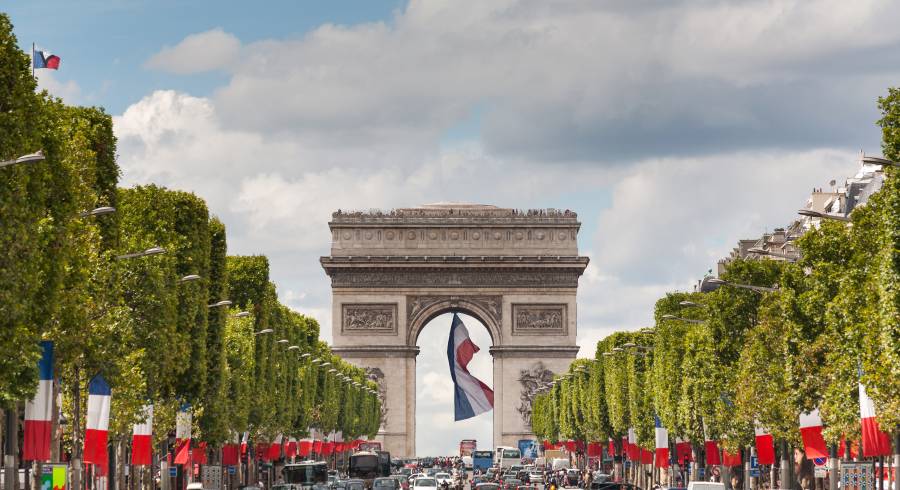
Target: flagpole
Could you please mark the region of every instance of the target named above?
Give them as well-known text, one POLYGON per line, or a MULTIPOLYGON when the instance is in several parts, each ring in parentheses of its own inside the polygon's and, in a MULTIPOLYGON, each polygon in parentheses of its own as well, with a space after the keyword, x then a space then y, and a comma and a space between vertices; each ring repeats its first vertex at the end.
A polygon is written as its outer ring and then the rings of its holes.
POLYGON ((34 71, 35 61, 35 44, 33 41, 32 46, 32 55, 31 60, 32 76, 34 79, 35 75, 34 71))

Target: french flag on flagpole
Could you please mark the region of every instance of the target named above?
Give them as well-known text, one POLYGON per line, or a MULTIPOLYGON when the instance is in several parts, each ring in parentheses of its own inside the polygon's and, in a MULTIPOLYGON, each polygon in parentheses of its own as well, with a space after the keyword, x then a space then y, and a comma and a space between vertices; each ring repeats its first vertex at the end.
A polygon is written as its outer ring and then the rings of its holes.
POLYGON ((860 411, 862 432, 862 452, 864 457, 886 456, 891 454, 891 445, 890 436, 885 432, 881 431, 878 423, 876 417, 875 409, 873 400, 868 396, 864 385, 860 381, 859 386, 860 411))
POLYGON ((493 409, 493 391, 482 382, 469 373, 467 366, 473 357, 480 349, 471 341, 466 327, 456 313, 455 313, 453 316, 448 344, 448 358, 451 375, 455 387, 454 400, 456 421, 468 419, 493 409))
POLYGON ((143 406, 143 421, 133 425, 132 452, 132 465, 151 465, 151 459, 152 436, 153 416, 153 404, 143 406))
POLYGON ((823 425, 818 408, 808 413, 802 413, 799 418, 800 431, 806 454, 807 459, 824 458, 828 458, 828 451, 826 443, 822 434, 823 425))
POLYGON ((40 375, 39 383, 34 399, 26 402, 25 407, 25 417, 23 448, 23 461, 50 461, 50 453, 52 406, 53 372, 53 343, 49 341, 41 341, 42 356, 38 364, 40 375))
POLYGON ((59 56, 54 55, 47 51, 37 50, 33 48, 33 69, 44 69, 42 68, 58 70, 61 61, 59 56))
POLYGON ((655 416, 655 467, 666 468, 669 466, 669 451, 668 434, 667 429, 663 426, 661 421, 658 416, 655 416))
POLYGON ((757 424, 755 427, 755 443, 757 451, 758 463, 764 465, 771 465, 775 463, 774 442, 773 436, 763 427, 757 424))
POLYGON ((89 397, 88 395, 87 415, 83 454, 83 462, 96 465, 100 468, 102 474, 106 474, 106 469, 108 462, 107 444, 108 440, 108 429, 111 401, 111 390, 107 382, 100 373, 91 379, 88 386, 89 397))

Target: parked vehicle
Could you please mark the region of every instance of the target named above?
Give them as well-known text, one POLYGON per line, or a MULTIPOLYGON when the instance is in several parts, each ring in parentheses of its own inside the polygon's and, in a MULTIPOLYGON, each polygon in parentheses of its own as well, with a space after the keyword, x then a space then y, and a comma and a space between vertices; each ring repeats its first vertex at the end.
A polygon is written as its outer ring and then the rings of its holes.
POLYGON ((412 490, 434 490, 438 487, 436 479, 429 477, 422 478, 417 478, 413 483, 412 490))
POLYGON ((687 488, 689 490, 725 490, 725 484, 720 482, 719 482, 690 481, 687 488))

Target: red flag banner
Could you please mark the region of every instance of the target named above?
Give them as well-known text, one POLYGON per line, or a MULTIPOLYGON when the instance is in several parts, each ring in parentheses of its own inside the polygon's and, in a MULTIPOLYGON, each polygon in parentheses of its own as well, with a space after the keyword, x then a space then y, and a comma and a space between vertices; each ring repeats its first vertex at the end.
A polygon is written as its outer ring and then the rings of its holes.
POLYGON ((225 444, 222 449, 222 464, 226 466, 235 466, 239 464, 240 447, 239 444, 225 444))
POLYGON ((684 463, 693 461, 692 451, 692 447, 690 441, 684 441, 678 440, 675 447, 676 449, 676 458, 680 465, 684 463))
POLYGON ((727 450, 723 450, 723 460, 722 465, 732 467, 739 466, 742 464, 742 460, 740 452, 733 454, 729 453, 727 450))
POLYGON ((639 448, 640 454, 640 462, 643 464, 654 464, 654 451, 646 450, 648 449, 639 448))
POLYGON ((714 465, 718 465, 722 464, 719 454, 718 446, 716 441, 705 441, 705 453, 706 465, 710 466, 714 465))
POLYGON ((312 441, 304 440, 299 442, 299 455, 302 457, 306 457, 310 455, 312 449, 312 445, 313 445, 312 441))
POLYGON ((207 464, 208 460, 207 455, 207 442, 199 442, 197 446, 192 453, 192 459, 194 463, 201 464, 207 464))

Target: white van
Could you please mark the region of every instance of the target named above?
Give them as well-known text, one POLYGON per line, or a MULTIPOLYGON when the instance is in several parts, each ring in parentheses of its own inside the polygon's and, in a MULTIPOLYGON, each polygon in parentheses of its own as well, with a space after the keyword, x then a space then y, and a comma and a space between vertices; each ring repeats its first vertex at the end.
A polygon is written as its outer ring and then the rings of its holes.
MULTIPOLYGON (((552 460, 552 470, 555 471, 572 468, 569 459, 565 458, 556 458, 552 460)), ((705 488, 700 490, 706 490, 705 488)))

